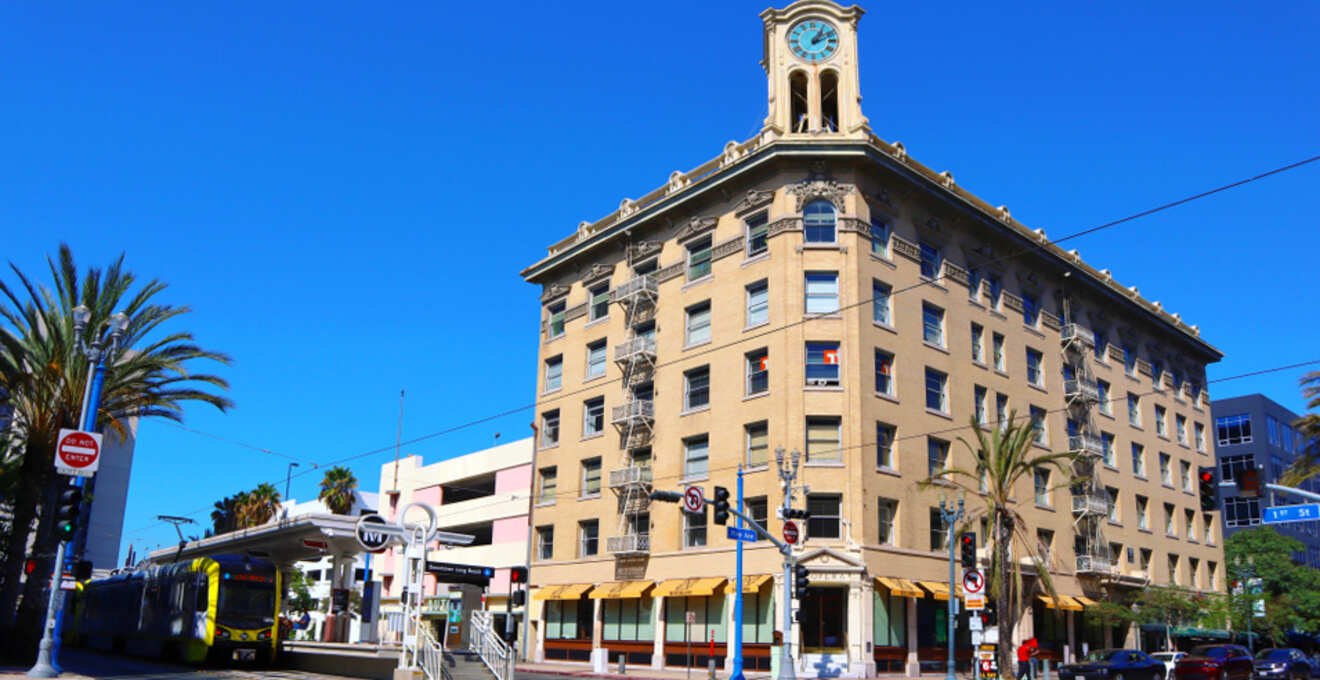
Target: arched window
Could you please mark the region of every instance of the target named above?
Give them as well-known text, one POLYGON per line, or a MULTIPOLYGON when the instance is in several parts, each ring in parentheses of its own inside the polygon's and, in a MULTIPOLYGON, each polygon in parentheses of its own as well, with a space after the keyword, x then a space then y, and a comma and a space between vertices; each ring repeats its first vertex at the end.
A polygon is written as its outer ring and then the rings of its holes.
POLYGON ((827 200, 819 199, 807 204, 803 210, 804 240, 809 243, 836 243, 836 213, 834 205, 827 200))
POLYGON ((790 76, 790 114, 789 129, 793 132, 807 132, 809 127, 808 104, 807 92, 808 84, 806 74, 800 71, 794 71, 790 76))
POLYGON ((821 97, 821 127, 824 131, 835 132, 839 131, 838 108, 838 77, 835 72, 827 70, 820 75, 821 97))

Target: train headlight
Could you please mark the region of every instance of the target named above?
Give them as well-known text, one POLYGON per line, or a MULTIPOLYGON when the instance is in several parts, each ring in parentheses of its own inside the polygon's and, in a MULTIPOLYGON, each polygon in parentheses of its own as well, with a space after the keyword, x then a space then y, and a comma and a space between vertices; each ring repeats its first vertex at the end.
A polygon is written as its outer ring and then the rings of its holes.
POLYGON ((229 639, 230 635, 229 631, 223 628, 217 627, 215 634, 215 638, 220 638, 229 639))

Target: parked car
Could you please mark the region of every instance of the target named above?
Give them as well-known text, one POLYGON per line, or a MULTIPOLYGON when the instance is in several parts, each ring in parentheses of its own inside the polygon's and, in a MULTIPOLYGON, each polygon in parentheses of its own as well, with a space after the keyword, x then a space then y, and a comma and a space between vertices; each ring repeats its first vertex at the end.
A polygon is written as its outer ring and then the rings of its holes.
POLYGON ((1188 655, 1184 652, 1170 651, 1164 652, 1157 652, 1149 654, 1152 658, 1164 664, 1165 668, 1165 678, 1172 678, 1177 661, 1188 655))
POLYGON ((1240 645, 1224 644, 1200 645, 1189 651, 1186 656, 1176 662, 1174 674, 1175 680, 1252 680, 1254 673, 1254 664, 1249 651, 1240 645))
POLYGON ((1165 674, 1164 665, 1141 651, 1126 649, 1091 650, 1079 663, 1060 665, 1058 672, 1060 680, 1164 680, 1165 674))
POLYGON ((1320 678, 1320 652, 1318 652, 1310 658, 1312 669, 1312 678, 1320 678))
POLYGON ((1304 653, 1295 648, 1268 648, 1258 651, 1255 658, 1255 677, 1261 680, 1309 680, 1312 671, 1312 667, 1304 653))

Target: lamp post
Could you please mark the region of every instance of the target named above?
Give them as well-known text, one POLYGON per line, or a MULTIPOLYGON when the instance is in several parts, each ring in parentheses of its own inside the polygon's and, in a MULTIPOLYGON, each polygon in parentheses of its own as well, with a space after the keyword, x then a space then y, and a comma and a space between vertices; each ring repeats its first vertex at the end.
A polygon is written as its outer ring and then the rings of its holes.
POLYGON ((1254 656, 1254 641, 1251 631, 1251 620, 1255 615, 1254 598, 1251 582, 1255 577, 1254 557, 1248 556, 1245 563, 1240 556, 1234 559, 1235 571, 1241 584, 1243 594, 1247 596, 1246 621, 1246 630, 1249 650, 1254 656))
POLYGON ((283 496, 284 504, 283 515, 287 519, 289 510, 287 504, 289 499, 291 476, 292 469, 301 466, 296 462, 289 462, 286 471, 286 487, 284 497, 283 496))
MULTIPOLYGON (((103 326, 95 329, 91 344, 84 342, 84 333, 92 316, 87 307, 80 305, 72 310, 73 322, 78 351, 89 360, 89 371, 78 425, 85 431, 94 431, 107 362, 116 354, 129 323, 128 316, 121 312, 112 315, 103 326)), ((79 514, 79 521, 69 549, 62 541, 58 546, 52 571, 50 592, 37 661, 27 673, 28 677, 46 678, 59 676, 58 658, 63 622, 63 600, 60 587, 61 575, 70 570, 73 562, 81 554, 86 535, 85 523, 90 510, 84 509, 79 514)), ((74 488, 82 489, 85 485, 85 477, 75 477, 73 483, 74 488)))
POLYGON ((955 669, 954 648, 956 607, 957 603, 956 592, 954 528, 957 522, 964 515, 964 500, 959 498, 956 509, 950 504, 946 504, 946 500, 941 500, 939 505, 941 517, 948 536, 949 583, 948 598, 948 605, 946 613, 947 637, 946 680, 956 680, 955 669))

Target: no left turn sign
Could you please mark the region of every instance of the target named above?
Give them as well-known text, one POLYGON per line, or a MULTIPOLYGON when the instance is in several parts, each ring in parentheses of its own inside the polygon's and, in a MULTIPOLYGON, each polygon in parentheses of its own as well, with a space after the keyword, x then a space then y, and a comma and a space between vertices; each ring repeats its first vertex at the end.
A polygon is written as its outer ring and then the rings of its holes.
POLYGON ((690 486, 685 489, 683 497, 683 505, 685 510, 691 513, 700 513, 704 508, 704 493, 701 487, 697 486, 690 486))
POLYGON ((57 442, 55 461, 55 468, 58 473, 67 475, 87 477, 93 477, 99 466, 102 438, 100 433, 61 428, 57 442))

